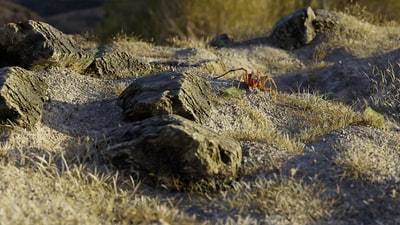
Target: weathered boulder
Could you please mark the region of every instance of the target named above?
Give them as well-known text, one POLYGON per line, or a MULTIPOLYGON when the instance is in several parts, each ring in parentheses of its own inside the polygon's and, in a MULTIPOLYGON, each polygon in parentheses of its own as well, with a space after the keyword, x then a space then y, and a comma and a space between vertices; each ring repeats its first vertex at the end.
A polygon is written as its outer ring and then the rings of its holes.
POLYGON ((195 182, 201 180, 215 179, 222 181, 229 181, 237 177, 242 157, 242 150, 240 144, 235 140, 230 137, 216 133, 209 129, 192 121, 177 115, 165 115, 161 116, 156 116, 121 127, 116 128, 105 135, 106 139, 98 145, 102 154, 106 160, 122 171, 135 173, 143 178, 150 174, 159 178, 179 178, 183 181, 190 182, 195 182))
POLYGON ((74 40, 48 24, 41 22, 29 20, 21 23, 10 23, 0 28, 0 51, 3 56, 0 59, 0 66, 19 66, 24 68, 39 69, 55 66, 67 67, 79 72, 81 72, 89 66, 93 61, 93 56, 77 45, 74 40))
POLYGON ((136 75, 145 75, 162 71, 162 70, 166 70, 166 66, 152 65, 139 60, 126 52, 113 52, 111 53, 107 53, 96 59, 87 69, 84 73, 91 75, 95 77, 102 78, 110 79, 128 77, 136 75))
POLYGON ((284 17, 275 23, 271 37, 273 41, 278 47, 289 50, 293 50, 300 47, 310 43, 314 39, 316 35, 315 29, 312 23, 316 16, 315 15, 313 10, 309 7, 306 7, 298 11, 292 13, 284 17))
POLYGON ((47 85, 45 80, 36 75, 32 72, 19 67, 4 67, 0 69, 0 120, 4 121, 9 120, 27 128, 31 128, 40 120, 43 106, 43 98, 47 89, 47 85))
POLYGON ((158 115, 177 114, 186 118, 203 124, 208 119, 211 105, 208 99, 211 94, 211 89, 209 84, 202 80, 192 73, 182 73, 169 71, 157 74, 141 77, 132 82, 121 94, 118 100, 118 104, 123 110, 123 118, 127 121, 135 121, 158 115))

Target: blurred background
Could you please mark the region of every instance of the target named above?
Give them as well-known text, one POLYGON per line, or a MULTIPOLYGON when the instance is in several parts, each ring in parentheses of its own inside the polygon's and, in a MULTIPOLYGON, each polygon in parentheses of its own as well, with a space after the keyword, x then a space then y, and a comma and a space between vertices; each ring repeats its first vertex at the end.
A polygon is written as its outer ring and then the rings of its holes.
POLYGON ((322 8, 330 10, 343 11, 374 23, 384 23, 391 20, 400 21, 400 0, 283 0, 279 1, 273 0, 50 0, 46 1, 40 0, 0 0, 0 25, 12 22, 17 22, 29 19, 44 21, 69 34, 90 34, 100 42, 105 43, 118 34, 132 35, 144 40, 159 43, 164 43, 173 38, 207 39, 221 33, 229 33, 239 40, 268 34, 276 21, 287 14, 309 5, 314 9, 322 8))

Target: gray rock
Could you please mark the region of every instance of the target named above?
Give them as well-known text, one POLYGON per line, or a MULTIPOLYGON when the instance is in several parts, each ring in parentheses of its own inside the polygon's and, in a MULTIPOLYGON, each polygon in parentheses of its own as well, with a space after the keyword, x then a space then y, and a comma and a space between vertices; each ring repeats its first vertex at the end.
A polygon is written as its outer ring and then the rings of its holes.
POLYGON ((135 58, 131 55, 125 52, 114 52, 112 53, 107 53, 100 57, 95 59, 95 60, 85 72, 87 74, 94 76, 94 77, 111 79, 118 78, 130 77, 136 75, 145 75, 162 71, 162 70, 166 70, 167 66, 153 65, 141 61, 135 58))
POLYGON ((2 66, 19 66, 24 68, 37 69, 41 69, 53 66, 67 67, 79 72, 81 72, 89 66, 93 61, 93 56, 84 50, 79 46, 69 37, 53 27, 46 23, 29 20, 21 23, 10 23, 0 28, 0 50, 6 57, 2 56, 0 64, 2 66))
POLYGON ((274 25, 272 35, 272 40, 278 47, 289 50, 293 50, 310 43, 314 39, 316 35, 315 29, 312 23, 315 18, 314 11, 309 7, 305 7, 305 8, 290 14, 281 19, 274 25))
POLYGON ((19 67, 4 67, 0 69, 0 120, 4 121, 8 120, 27 128, 31 128, 40 120, 43 106, 43 98, 47 89, 47 85, 44 79, 37 76, 32 72, 19 67))
POLYGON ((318 10, 314 10, 315 16, 316 16, 312 23, 314 27, 316 32, 323 32, 327 30, 334 29, 338 23, 340 19, 340 18, 339 14, 333 11, 326 10, 320 9, 316 9, 318 10))
POLYGON ((156 116, 121 127, 116 128, 105 135, 106 139, 98 145, 107 162, 109 162, 122 171, 135 173, 140 177, 144 178, 150 175, 160 178, 179 178, 183 181, 192 182, 203 180, 214 179, 218 181, 229 181, 237 177, 242 158, 242 150, 240 144, 235 140, 230 137, 219 134, 194 122, 177 115, 165 115, 163 116, 156 116))
POLYGON ((225 33, 223 34, 218 35, 211 40, 210 45, 210 46, 215 47, 228 47, 234 44, 235 43, 234 38, 230 35, 225 33))
POLYGON ((119 106, 123 109, 123 116, 125 121, 135 121, 158 115, 177 114, 191 120, 202 123, 206 122, 209 116, 210 109, 211 105, 208 99, 211 94, 211 88, 209 84, 199 78, 195 75, 191 73, 164 72, 162 73, 141 77, 132 82, 121 94, 118 101, 119 106))
POLYGON ((226 66, 222 61, 219 56, 218 56, 213 52, 208 49, 196 48, 185 48, 181 49, 176 49, 173 56, 168 58, 153 62, 154 63, 160 65, 168 66, 172 68, 183 68, 191 70, 197 70, 200 72, 218 73, 226 71, 226 66))

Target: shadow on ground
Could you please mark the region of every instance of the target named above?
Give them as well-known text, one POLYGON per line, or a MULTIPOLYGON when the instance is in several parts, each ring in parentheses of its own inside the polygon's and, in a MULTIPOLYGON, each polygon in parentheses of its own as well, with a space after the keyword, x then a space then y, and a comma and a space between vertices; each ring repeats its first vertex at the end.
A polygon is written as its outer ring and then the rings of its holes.
POLYGON ((70 136, 76 137, 80 136, 82 137, 86 136, 97 137, 101 136, 107 129, 117 127, 123 123, 121 119, 122 109, 117 104, 117 99, 107 99, 109 100, 96 101, 80 104, 73 104, 60 101, 55 101, 45 102, 42 117, 42 123, 51 128, 70 136))

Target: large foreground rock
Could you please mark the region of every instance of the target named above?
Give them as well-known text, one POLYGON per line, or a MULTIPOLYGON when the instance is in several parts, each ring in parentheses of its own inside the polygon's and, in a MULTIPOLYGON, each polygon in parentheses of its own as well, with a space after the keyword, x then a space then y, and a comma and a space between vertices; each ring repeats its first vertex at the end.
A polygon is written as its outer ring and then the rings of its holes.
POLYGON ((0 52, 2 56, 0 56, 0 66, 19 66, 24 68, 39 69, 55 66, 67 67, 79 72, 81 72, 89 66, 93 61, 93 56, 84 50, 79 46, 69 37, 53 27, 46 23, 29 20, 21 23, 11 23, 0 28, 0 52))
POLYGON ((27 128, 31 128, 40 120, 43 106, 43 98, 47 89, 47 84, 43 79, 35 75, 34 73, 19 67, 5 67, 0 69, 0 120, 4 121, 9 120, 27 128))
POLYGON ((209 84, 199 78, 195 75, 191 73, 166 72, 162 73, 141 77, 136 80, 120 94, 118 104, 123 110, 123 116, 125 121, 135 121, 158 115, 177 114, 191 120, 202 123, 206 122, 209 116, 211 106, 208 99, 211 94, 211 89, 209 84))
POLYGON ((278 47, 289 50, 293 50, 300 47, 310 43, 316 36, 316 32, 314 27, 313 22, 316 17, 314 12, 310 7, 306 7, 298 11, 292 13, 284 17, 277 22, 276 23, 273 28, 272 39, 273 41, 278 47))
POLYGON ((186 119, 177 115, 164 115, 150 118, 121 127, 115 129, 106 134, 105 146, 102 144, 101 151, 110 162, 119 169, 126 171, 139 172, 139 176, 144 176, 152 174, 159 178, 179 178, 184 181, 195 181, 214 178, 223 181, 229 181, 237 176, 242 157, 242 152, 240 144, 235 140, 227 136, 219 134, 192 121, 186 119))

